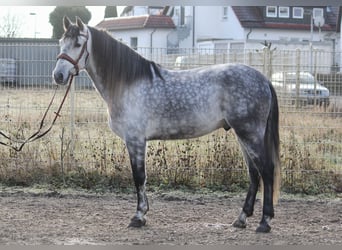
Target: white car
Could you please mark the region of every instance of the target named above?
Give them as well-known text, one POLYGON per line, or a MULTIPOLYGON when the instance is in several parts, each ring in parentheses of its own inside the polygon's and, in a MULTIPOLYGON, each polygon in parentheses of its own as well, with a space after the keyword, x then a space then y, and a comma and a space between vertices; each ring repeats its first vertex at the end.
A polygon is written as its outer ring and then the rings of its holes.
POLYGON ((318 81, 315 78, 311 73, 307 72, 299 72, 298 77, 298 84, 297 81, 297 72, 278 72, 273 74, 272 75, 271 82, 275 89, 279 98, 285 98, 291 101, 292 104, 295 104, 297 99, 300 104, 316 104, 328 106, 329 104, 329 98, 330 94, 328 89, 325 87, 318 81))
POLYGON ((182 69, 180 70, 185 69, 189 69, 190 67, 191 61, 189 57, 187 56, 178 56, 175 61, 174 65, 174 69, 178 69, 176 70, 182 69))

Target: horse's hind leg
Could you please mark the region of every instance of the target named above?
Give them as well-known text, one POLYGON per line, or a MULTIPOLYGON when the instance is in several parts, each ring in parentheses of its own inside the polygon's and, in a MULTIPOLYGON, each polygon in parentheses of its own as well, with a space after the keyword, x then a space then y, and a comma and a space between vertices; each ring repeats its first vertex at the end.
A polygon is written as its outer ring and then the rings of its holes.
POLYGON ((268 232, 272 229, 269 225, 270 220, 274 217, 273 198, 273 185, 274 167, 272 161, 272 159, 268 159, 268 155, 265 149, 263 139, 256 139, 255 135, 249 137, 241 136, 237 133, 240 140, 241 147, 243 148, 244 153, 249 170, 251 182, 250 186, 243 209, 238 219, 233 225, 236 226, 243 225, 243 222, 245 222, 247 217, 252 215, 254 203, 259 184, 260 176, 263 181, 264 187, 263 213, 261 221, 259 226, 256 231, 259 232, 268 232))
POLYGON ((272 162, 268 160, 261 171, 261 175, 263 182, 264 189, 263 192, 263 209, 262 218, 260 222, 259 226, 256 230, 256 232, 258 232, 265 233, 270 232, 271 228, 269 225, 269 223, 274 216, 273 195, 274 189, 273 191, 274 177, 274 166, 272 162))
POLYGON ((144 216, 147 212, 149 208, 148 203, 147 197, 145 191, 146 176, 145 167, 145 156, 146 140, 140 140, 137 138, 131 138, 130 140, 126 140, 126 145, 129 153, 131 164, 133 175, 134 183, 136 188, 137 196, 137 211, 135 215, 131 220, 129 227, 141 227, 146 224, 146 220, 144 216))
POLYGON ((255 167, 253 162, 248 155, 248 154, 245 153, 244 155, 248 166, 250 179, 250 184, 248 192, 245 201, 244 205, 240 214, 238 218, 233 224, 234 227, 241 228, 245 228, 247 224, 247 220, 246 222, 247 217, 249 217, 253 215, 254 207, 254 205, 259 184, 259 178, 260 180, 259 174, 256 168, 255 167))

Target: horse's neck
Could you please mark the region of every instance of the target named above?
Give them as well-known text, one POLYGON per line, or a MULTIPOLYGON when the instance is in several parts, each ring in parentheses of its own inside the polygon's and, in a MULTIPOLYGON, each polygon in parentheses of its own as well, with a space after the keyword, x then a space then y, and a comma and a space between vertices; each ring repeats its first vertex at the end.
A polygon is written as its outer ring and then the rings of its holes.
POLYGON ((104 83, 103 77, 97 74, 96 67, 92 64, 94 63, 90 62, 86 70, 89 76, 93 82, 96 88, 102 97, 107 101, 108 97, 104 94, 108 92, 107 90, 106 92, 106 86, 104 83))
POLYGON ((86 71, 93 82, 95 84, 96 88, 102 96, 104 98, 103 93, 103 82, 102 77, 97 72, 96 68, 96 64, 94 56, 92 54, 92 34, 90 30, 90 29, 87 30, 88 36, 87 50, 89 54, 88 59, 88 61, 85 68, 86 71))
POLYGON ((87 67, 86 70, 89 76, 92 80, 96 88, 98 93, 99 93, 106 103, 111 113, 114 114, 122 109, 122 99, 120 94, 116 93, 116 91, 112 85, 111 83, 107 83, 106 81, 106 77, 101 75, 98 71, 96 67, 97 63, 92 56, 89 56, 89 62, 87 67))

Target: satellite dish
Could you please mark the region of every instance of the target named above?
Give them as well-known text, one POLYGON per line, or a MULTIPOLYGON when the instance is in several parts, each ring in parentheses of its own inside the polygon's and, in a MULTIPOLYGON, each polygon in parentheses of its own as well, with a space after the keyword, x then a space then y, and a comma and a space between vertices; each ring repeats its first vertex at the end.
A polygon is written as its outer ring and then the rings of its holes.
POLYGON ((323 16, 318 16, 314 18, 314 25, 320 28, 320 27, 324 26, 325 22, 325 20, 323 16))

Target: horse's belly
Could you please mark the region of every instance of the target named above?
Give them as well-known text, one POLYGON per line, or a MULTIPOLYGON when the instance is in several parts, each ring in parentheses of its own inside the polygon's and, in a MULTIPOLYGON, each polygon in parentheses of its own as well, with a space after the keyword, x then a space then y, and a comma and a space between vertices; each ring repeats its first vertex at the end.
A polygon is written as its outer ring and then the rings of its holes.
POLYGON ((194 122, 190 122, 185 119, 183 120, 171 120, 165 121, 161 120, 149 123, 146 130, 146 137, 148 140, 161 139, 185 139, 198 137, 209 133, 217 129, 225 126, 224 120, 201 122, 196 121, 194 122))

